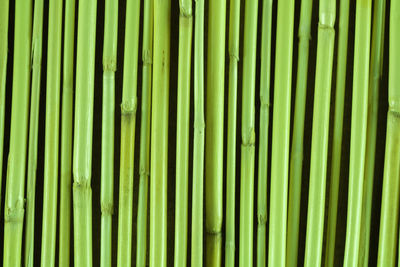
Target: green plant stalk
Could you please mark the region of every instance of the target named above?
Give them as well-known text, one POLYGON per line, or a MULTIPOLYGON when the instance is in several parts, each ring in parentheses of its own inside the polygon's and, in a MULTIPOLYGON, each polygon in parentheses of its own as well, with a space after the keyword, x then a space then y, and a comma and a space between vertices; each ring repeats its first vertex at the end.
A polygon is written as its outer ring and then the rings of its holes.
POLYGON ((340 0, 339 23, 337 62, 336 89, 335 102, 334 121, 332 147, 332 153, 331 166, 329 202, 326 243, 325 258, 325 266, 330 267, 334 266, 334 258, 336 232, 337 212, 339 188, 340 170, 342 146, 343 122, 344 101, 345 93, 346 77, 348 34, 349 12, 349 0, 340 0))
POLYGON ((31 52, 32 68, 31 100, 30 107, 28 150, 27 185, 26 194, 26 214, 25 225, 26 223, 25 237, 24 266, 33 266, 34 256, 34 242, 35 224, 34 226, 35 204, 36 172, 37 164, 38 125, 41 79, 42 47, 43 17, 43 0, 37 0, 34 5, 34 12, 32 36, 32 48, 31 52))
POLYGON ((344 262, 344 267, 357 266, 358 262, 360 239, 362 202, 364 175, 366 140, 367 121, 368 93, 369 70, 370 48, 371 4, 371 0, 357 0, 356 5, 355 45, 354 56, 354 65, 352 109, 350 151, 348 209, 346 233, 346 240, 344 262))
POLYGON ((191 267, 203 267, 203 220, 204 166, 204 154, 205 132, 204 109, 204 0, 196 0, 195 4, 194 49, 194 133, 193 156, 193 179, 192 208, 191 255, 191 267))
POLYGON ((289 174, 289 192, 287 240, 287 247, 286 262, 289 267, 293 267, 297 266, 300 216, 301 188, 302 180, 303 154, 304 122, 306 105, 307 87, 308 64, 309 50, 309 44, 311 37, 312 0, 301 0, 299 32, 298 35, 299 42, 298 49, 298 56, 296 86, 295 104, 294 109, 294 121, 290 159, 289 174))
POLYGON ((168 122, 169 100, 169 82, 170 60, 170 27, 171 5, 170 0, 154 0, 154 51, 153 56, 154 62, 152 106, 151 139, 151 155, 150 192, 150 267, 161 267, 166 266, 167 260, 167 196, 168 174, 168 122))
POLYGON ((226 198, 226 230, 225 253, 225 266, 232 267, 235 265, 235 202, 236 158, 236 138, 237 104, 237 92, 238 72, 239 50, 240 18, 240 0, 231 0, 230 3, 229 28, 229 82, 228 105, 228 121, 227 144, 227 149, 226 198))
POLYGON ((205 219, 206 243, 207 248, 206 253, 206 262, 207 266, 219 266, 221 263, 221 235, 223 215, 223 149, 224 115, 224 91, 225 57, 225 34, 226 12, 226 0, 209 1, 208 42, 207 69, 206 118, 207 124, 206 131, 205 150, 206 154, 205 161, 205 206, 206 210, 205 219))
POLYGON ((113 198, 114 182, 114 130, 115 100, 115 76, 117 56, 118 13, 118 0, 105 0, 105 7, 104 33, 103 56, 103 92, 102 115, 102 131, 101 182, 101 248, 100 263, 102 267, 112 267, 112 218, 114 206, 113 198))
POLYGON ((267 190, 268 168, 268 140, 270 101, 271 54, 272 24, 272 0, 264 0, 262 9, 262 24, 261 29, 262 33, 261 42, 261 72, 262 74, 260 80, 260 120, 259 143, 259 160, 258 177, 257 210, 257 266, 260 267, 266 266, 266 237, 267 235, 266 226, 268 214, 267 213, 267 190))
POLYGON ((95 51, 96 29, 96 20, 97 0, 79 1, 77 47, 75 113, 74 138, 73 173, 74 178, 73 191, 74 229, 74 266, 83 267, 92 267, 92 195, 91 184, 92 150, 93 116, 94 78, 95 51))
POLYGON ((176 197, 175 220, 175 229, 179 229, 175 233, 174 266, 186 266, 187 260, 187 233, 188 223, 187 219, 188 215, 188 189, 189 133, 190 97, 191 52, 192 48, 193 15, 192 17, 192 4, 191 0, 179 0, 180 9, 179 26, 179 39, 178 72, 177 115, 176 169, 176 197))
POLYGON ((63 78, 62 101, 61 137, 61 141, 60 186, 60 196, 59 249, 59 267, 70 267, 70 235, 71 213, 71 193, 72 161, 72 148, 73 106, 73 89, 74 55, 74 39, 75 17, 75 0, 66 0, 64 14, 65 12, 64 29, 63 66, 63 78))
POLYGON ((239 266, 246 267, 253 266, 253 246, 254 190, 254 172, 255 150, 255 94, 256 72, 257 27, 258 7, 258 0, 245 0, 244 28, 243 61, 243 71, 244 69, 242 84, 242 125, 241 164, 241 176, 240 199, 240 231, 239 236, 240 240, 239 249, 239 266))
POLYGON ((317 46, 317 58, 315 80, 313 123, 311 151, 311 157, 309 194, 307 218, 306 243, 305 254, 305 262, 304 266, 308 267, 321 266, 323 235, 324 231, 325 199, 326 178, 329 135, 329 122, 331 87, 334 48, 335 40, 335 32, 334 28, 336 13, 336 1, 332 0, 320 0, 319 7, 318 41, 317 46))
POLYGON ((140 0, 128 0, 126 8, 126 20, 124 64, 124 73, 123 88, 121 110, 121 150, 119 196, 118 227, 118 249, 117 262, 118 266, 131 266, 132 237, 133 205, 133 181, 135 130, 137 102, 137 81, 139 32, 140 0))
POLYGON ((41 266, 54 266, 55 262, 56 239, 57 217, 58 172, 59 136, 60 91, 61 61, 61 46, 62 18, 63 0, 49 0, 49 15, 47 69, 46 94, 46 110, 45 133, 44 178, 44 188, 43 211, 42 234, 41 261, 41 266))
POLYGON ((0 65, 0 164, 0 200, 1 198, 2 168, 3 157, 4 135, 4 129, 5 107, 5 93, 7 68, 8 46, 8 30, 9 8, 9 0, 3 0, 0 4, 0 65))
POLYGON ((5 198, 4 223, 4 239, 3 266, 21 266, 22 242, 24 215, 24 198, 27 145, 28 135, 29 105, 29 101, 31 50, 32 0, 27 1, 19 0, 15 2, 15 21, 14 50, 13 85, 11 115, 10 138, 10 143, 8 159, 5 198))
POLYGON ((268 266, 285 266, 286 262, 286 238, 287 216, 288 178, 289 145, 290 123, 291 82, 292 66, 294 7, 294 0, 278 0, 277 15, 276 50, 275 79, 273 119, 272 142, 271 177, 270 215, 269 234, 268 266))
POLYGON ((400 182, 400 101, 399 78, 398 71, 400 68, 400 53, 399 49, 400 41, 400 35, 398 30, 398 26, 400 22, 400 0, 392 0, 390 7, 389 49, 389 66, 388 97, 389 107, 387 117, 387 131, 383 182, 380 227, 379 235, 378 258, 377 267, 386 267, 395 266, 396 258, 396 251, 398 226, 399 208, 400 182))
POLYGON ((365 167, 362 215, 359 261, 359 266, 368 267, 370 234, 371 216, 373 190, 374 176, 376 142, 378 114, 379 88, 382 72, 384 37, 385 9, 386 1, 375 1, 374 6, 372 37, 371 56, 369 83, 368 104, 367 138, 365 167))
POLYGON ((138 210, 137 225, 137 249, 136 266, 141 267, 146 267, 147 243, 147 225, 148 187, 150 171, 149 156, 150 158, 150 126, 151 104, 151 89, 153 41, 153 0, 144 0, 143 15, 143 43, 142 60, 143 64, 142 77, 142 93, 141 116, 140 145, 139 174, 140 172, 139 185, 138 210))

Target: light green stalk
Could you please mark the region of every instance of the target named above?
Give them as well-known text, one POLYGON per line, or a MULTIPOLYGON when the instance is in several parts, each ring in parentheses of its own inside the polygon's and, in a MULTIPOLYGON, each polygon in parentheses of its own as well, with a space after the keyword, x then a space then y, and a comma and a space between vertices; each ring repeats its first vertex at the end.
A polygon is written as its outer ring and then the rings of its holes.
POLYGON ((146 267, 147 243, 147 225, 148 187, 150 171, 149 156, 150 158, 150 126, 151 104, 151 88, 153 41, 153 0, 144 0, 143 15, 143 43, 142 60, 143 64, 142 77, 142 93, 141 116, 140 145, 139 174, 140 172, 139 185, 138 210, 137 225, 137 249, 136 266, 141 267, 146 267))
POLYGON ((288 223, 287 234, 287 249, 286 262, 289 267, 294 267, 298 265, 298 244, 299 236, 300 214, 301 191, 302 179, 303 155, 304 122, 306 106, 307 86, 309 47, 311 36, 312 0, 301 0, 299 32, 298 35, 299 42, 298 47, 298 60, 297 67, 296 90, 292 142, 290 158, 289 185, 288 223))
POLYGON ((62 101, 61 140, 60 187, 60 198, 59 249, 59 267, 70 267, 70 232, 71 210, 71 183, 72 153, 73 101, 73 88, 74 56, 74 43, 75 13, 75 0, 66 0, 65 3, 64 37, 63 58, 63 78, 62 101))
POLYGON ((323 235, 324 231, 325 197, 327 164, 329 133, 329 123, 330 103, 332 74, 335 37, 335 32, 334 28, 336 13, 336 0, 320 0, 319 7, 318 41, 317 46, 317 58, 315 78, 314 104, 311 155, 309 194, 307 218, 307 224, 305 256, 305 267, 310 267, 321 266, 323 235))
POLYGON ((228 107, 228 121, 227 144, 227 153, 226 204, 226 231, 225 254, 225 266, 232 267, 235 265, 235 198, 236 192, 235 188, 236 172, 236 138, 237 104, 237 92, 238 72, 239 50, 240 18, 240 0, 230 0, 229 29, 229 84, 228 107))
POLYGON ((28 133, 29 107, 30 69, 31 60, 32 0, 17 0, 15 3, 15 19, 13 83, 11 115, 10 145, 9 149, 5 199, 4 222, 4 239, 3 266, 21 266, 22 244, 22 240, 24 216, 24 201, 26 161, 28 133))
POLYGON ((34 261, 34 257, 35 209, 36 174, 37 164, 38 124, 41 83, 42 43, 43 21, 43 0, 39 0, 34 2, 34 13, 33 24, 31 57, 32 65, 32 75, 31 94, 29 131, 28 148, 27 186, 26 199, 25 239, 24 266, 29 266, 33 267, 34 261))
POLYGON ((275 80, 274 99, 273 121, 272 144, 271 175, 271 184, 269 238, 268 265, 278 267, 285 266, 286 262, 286 238, 287 216, 288 176, 289 145, 291 94, 293 38, 294 6, 294 0, 278 0, 277 19, 276 46, 275 80))
POLYGON ((268 160, 268 141, 270 101, 271 54, 272 24, 272 0, 263 0, 262 21, 261 29, 262 33, 261 42, 261 66, 260 89, 260 120, 259 143, 258 189, 257 196, 257 266, 260 267, 266 266, 266 240, 267 232, 266 226, 268 214, 267 213, 267 194, 268 160))
POLYGON ((376 0, 374 4, 374 11, 372 35, 371 60, 369 82, 368 105, 367 138, 364 181, 362 216, 360 243, 359 266, 364 267, 368 267, 370 234, 371 216, 373 190, 375 163, 376 138, 377 132, 378 108, 379 94, 379 87, 382 73, 383 53, 384 40, 385 10, 386 0, 376 0))
POLYGON ((124 266, 131 266, 132 239, 133 203, 133 181, 135 132, 137 101, 137 81, 139 34, 140 0, 127 0, 126 10, 124 68, 124 74, 122 98, 121 111, 121 144, 119 197, 118 220, 118 249, 117 262, 119 267, 124 266))
POLYGON ((91 184, 92 150, 93 116, 94 78, 96 28, 96 16, 97 0, 88 0, 86 1, 79 1, 77 49, 76 76, 76 87, 75 110, 73 173, 74 178, 73 191, 74 227, 74 266, 79 267, 92 267, 92 195, 91 184))
POLYGON ((154 61, 152 106, 151 141, 150 203, 150 267, 165 267, 167 262, 167 196, 168 174, 168 122, 169 100, 169 82, 170 60, 170 28, 171 4, 170 0, 154 0, 154 50, 153 57, 154 61))
POLYGON ((114 129, 115 99, 115 76, 117 56, 118 11, 118 0, 105 0, 105 7, 104 30, 103 59, 103 93, 102 116, 102 131, 101 182, 101 248, 100 263, 102 267, 112 267, 112 217, 114 206, 113 198, 114 182, 114 129))
POLYGON ((333 133, 330 185, 328 216, 326 244, 325 259, 325 266, 330 267, 334 267, 334 258, 336 231, 337 213, 341 159, 342 145, 343 121, 344 100, 345 92, 346 77, 348 34, 349 10, 349 0, 340 0, 339 22, 338 45, 336 85, 335 107, 333 133))
POLYGON ((55 262, 56 233, 57 223, 57 205, 58 183, 58 164, 59 142, 59 124, 60 102, 60 87, 61 65, 61 48, 62 16, 63 0, 50 0, 49 5, 48 51, 47 64, 46 101, 45 145, 44 184, 43 214, 42 233, 41 262, 41 266, 54 266, 55 262))
POLYGON ((223 143, 224 121, 224 92, 225 62, 225 34, 226 12, 226 0, 215 0, 209 2, 208 41, 207 69, 206 118, 207 124, 206 131, 205 150, 206 154, 205 159, 205 203, 206 209, 205 220, 206 242, 206 266, 219 266, 221 263, 221 235, 223 216, 223 143))
MULTIPOLYGON (((8 46, 8 30, 9 8, 9 0, 3 0, 0 4, 0 162, 3 163, 4 128, 5 108, 5 93, 7 68, 8 46)), ((2 171, 3 164, 0 164, 0 200, 1 198, 2 171)))
POLYGON ((354 65, 352 109, 351 128, 350 155, 349 174, 348 207, 346 234, 346 240, 344 260, 344 267, 357 266, 358 264, 359 247, 361 224, 361 217, 365 159, 367 120, 368 94, 369 68, 370 47, 371 5, 371 0, 357 0, 356 5, 355 45, 354 54, 354 65))
POLYGON ((177 103, 177 126, 176 159, 176 197, 175 220, 175 233, 174 266, 186 266, 187 260, 187 232, 188 224, 187 220, 188 214, 188 175, 189 167, 188 163, 189 157, 189 135, 190 101, 190 87, 191 65, 192 37, 193 26, 192 5, 192 0, 179 0, 180 9, 179 28, 178 82, 177 103))
POLYGON ((191 255, 191 267, 203 267, 203 220, 204 166, 205 121, 204 120, 204 0, 196 0, 195 12, 194 61, 194 134, 193 157, 193 181, 192 208, 191 255))
POLYGON ((400 23, 400 0, 392 0, 390 7, 389 49, 389 66, 388 97, 389 107, 387 117, 386 147, 385 154, 384 173, 383 180, 381 213, 379 237, 378 258, 377 267, 388 267, 395 266, 396 258, 396 247, 398 235, 399 200, 400 190, 400 89, 399 84, 400 78, 399 73, 400 65, 400 53, 399 49, 400 41, 400 35, 398 26, 400 23))
POLYGON ((255 150, 255 90, 257 34, 258 0, 245 0, 244 28, 243 66, 242 101, 242 124, 241 165, 241 176, 240 199, 240 231, 239 262, 239 266, 245 267, 249 267, 253 266, 253 246, 254 190, 254 172, 255 150))

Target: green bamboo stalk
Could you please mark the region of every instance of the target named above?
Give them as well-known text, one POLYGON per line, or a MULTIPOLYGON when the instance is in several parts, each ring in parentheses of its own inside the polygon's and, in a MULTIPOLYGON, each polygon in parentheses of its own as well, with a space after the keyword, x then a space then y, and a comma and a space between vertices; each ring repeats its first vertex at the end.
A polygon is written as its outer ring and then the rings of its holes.
POLYGON ((170 0, 154 0, 154 51, 153 55, 154 61, 152 106, 151 143, 150 201, 150 267, 161 267, 166 266, 167 260, 167 196, 168 174, 168 122, 169 100, 169 81, 170 59, 170 28, 171 4, 170 0))
POLYGON ((299 32, 298 35, 299 42, 298 49, 298 56, 296 86, 295 104, 294 109, 294 121, 290 159, 289 182, 288 227, 287 230, 287 249, 286 262, 289 267, 297 266, 300 216, 301 189, 302 179, 303 154, 304 123, 306 104, 308 67, 309 45, 311 37, 312 0, 301 0, 299 32))
POLYGON ((91 183, 92 149, 93 114, 94 80, 95 46, 96 34, 96 18, 97 0, 89 0, 87 1, 79 1, 78 16, 77 58, 76 69, 76 87, 75 112, 73 170, 74 181, 73 188, 74 230, 74 265, 78 267, 84 266, 88 267, 92 267, 92 196, 91 183))
POLYGON ((240 199, 240 231, 239 236, 240 240, 239 253, 239 266, 248 267, 253 266, 253 220, 254 216, 253 212, 254 206, 254 172, 255 150, 255 91, 257 32, 258 0, 245 0, 244 28, 243 65, 244 74, 243 72, 242 95, 242 124, 241 165, 241 176, 240 199))
POLYGON ((33 266, 34 254, 34 239, 35 227, 34 223, 35 207, 36 171, 37 165, 37 155, 38 133, 39 103, 40 99, 41 77, 42 49, 43 16, 43 0, 37 0, 34 5, 34 14, 33 23, 31 59, 32 61, 32 75, 31 94, 29 131, 28 148, 28 156, 26 200, 26 214, 25 225, 26 223, 25 237, 24 266, 33 266))
POLYGON ((48 51, 47 60, 46 103, 45 142, 44 187, 42 236, 41 259, 41 266, 54 266, 55 262, 56 229, 57 227, 57 204, 58 182, 58 163, 59 141, 59 123, 60 101, 60 87, 61 65, 61 48, 62 16, 63 0, 50 0, 49 5, 48 51))
POLYGON ((206 121, 207 121, 205 147, 206 156, 205 163, 205 205, 206 211, 205 220, 206 242, 206 266, 219 266, 221 263, 221 232, 223 216, 223 148, 224 114, 224 84, 225 62, 225 33, 226 11, 226 0, 216 0, 214 1, 209 1, 208 44, 207 66, 206 121))
POLYGON ((103 93, 102 116, 102 128, 101 185, 101 248, 100 263, 102 267, 112 267, 112 217, 114 206, 113 202, 114 178, 114 129, 115 99, 115 76, 117 56, 118 11, 118 0, 105 0, 105 7, 104 30, 103 59, 103 93))
POLYGON ((179 28, 178 82, 177 103, 177 126, 176 159, 176 197, 175 220, 175 233, 174 266, 186 266, 187 260, 187 232, 188 224, 187 220, 188 214, 188 180, 189 140, 190 96, 191 55, 192 45, 193 18, 192 13, 192 0, 179 0, 180 9, 179 28))
POLYGON ((334 258, 336 231, 337 213, 341 159, 342 145, 343 121, 344 100, 345 92, 346 77, 348 34, 349 12, 349 0, 340 0, 339 23, 337 62, 336 89, 333 133, 331 166, 329 202, 328 215, 327 232, 325 256, 325 266, 330 267, 334 266, 334 258))
POLYGON ((351 126, 350 156, 349 173, 349 180, 348 211, 346 233, 346 240, 344 262, 344 267, 357 266, 358 262, 361 221, 362 200, 364 176, 366 141, 368 94, 369 68, 370 50, 371 0, 357 0, 356 5, 355 45, 354 56, 353 96, 351 126))
POLYGON ((323 236, 324 230, 325 197, 326 179, 329 132, 329 123, 330 103, 332 74, 335 37, 335 32, 334 28, 336 13, 336 0, 320 0, 319 7, 318 41, 317 46, 317 58, 315 80, 313 123, 311 151, 311 157, 309 194, 307 218, 307 224, 305 256, 305 262, 304 266, 308 267, 321 266, 323 236))
POLYGON ((137 224, 137 249, 136 266, 141 267, 146 267, 147 241, 147 228, 148 184, 148 180, 150 172, 150 166, 149 162, 150 152, 150 125, 151 103, 151 87, 153 40, 153 0, 144 0, 143 15, 143 43, 142 60, 143 64, 142 77, 142 92, 141 115, 140 142, 139 174, 140 172, 139 184, 138 211, 137 224))
POLYGON ((398 71, 400 68, 400 53, 399 49, 400 41, 400 35, 398 30, 398 26, 400 22, 400 0, 392 0, 390 7, 389 49, 389 64, 388 99, 389 105, 387 119, 386 145, 383 181, 381 215, 380 222, 379 241, 377 266, 382 267, 386 267, 395 266, 396 258, 396 251, 398 227, 399 209, 400 181, 400 101, 399 78, 398 71))
POLYGON ((124 74, 122 98, 121 111, 121 142, 119 198, 118 219, 118 251, 117 260, 118 266, 131 266, 132 237, 133 205, 133 180, 134 158, 135 129, 136 123, 137 95, 137 76, 139 32, 140 0, 128 0, 126 8, 125 42, 124 65, 124 74))
POLYGON ((230 3, 229 28, 229 84, 228 107, 228 121, 227 144, 227 154, 226 203, 226 221, 225 262, 225 266, 232 267, 235 265, 235 199, 236 161, 236 138, 237 104, 237 92, 238 72, 239 50, 240 18, 240 0, 231 0, 230 3))
POLYGON ((71 188, 72 166, 72 148, 73 106, 73 89, 74 55, 74 44, 75 14, 75 0, 66 0, 64 14, 65 18, 64 23, 63 71, 62 106, 61 133, 61 138, 60 189, 60 203, 59 244, 59 267, 70 267, 70 241, 71 207, 71 188))
POLYGON ((4 241, 3 266, 21 266, 23 224, 24 218, 24 201, 25 179, 28 132, 28 126, 30 75, 31 53, 32 0, 18 0, 15 3, 15 16, 14 55, 13 84, 11 115, 10 143, 8 159, 5 200, 4 221, 4 241))
POLYGON ((368 267, 370 234, 371 216, 373 190, 375 163, 376 138, 377 132, 378 108, 379 94, 379 88, 382 72, 384 36, 385 10, 386 1, 376 0, 374 4, 374 11, 371 47, 371 61, 369 81, 368 106, 367 137, 365 169, 363 198, 362 217, 360 243, 359 266, 368 267))
POLYGON ((195 9, 195 17, 194 56, 194 134, 193 157, 193 183, 192 208, 191 263, 191 267, 203 267, 203 211, 204 175, 204 154, 205 132, 204 109, 204 0, 196 0, 195 9))
POLYGON ((270 215, 268 263, 269 266, 285 266, 286 262, 286 238, 287 216, 288 175, 289 145, 290 123, 290 111, 292 64, 294 8, 294 0, 278 0, 277 19, 276 46, 275 82, 274 97, 273 123, 272 142, 271 177, 270 215))
POLYGON ((4 136, 4 129, 5 107, 5 93, 7 68, 8 46, 8 30, 9 8, 9 0, 3 0, 0 4, 0 164, 0 200, 1 198, 2 171, 4 136))

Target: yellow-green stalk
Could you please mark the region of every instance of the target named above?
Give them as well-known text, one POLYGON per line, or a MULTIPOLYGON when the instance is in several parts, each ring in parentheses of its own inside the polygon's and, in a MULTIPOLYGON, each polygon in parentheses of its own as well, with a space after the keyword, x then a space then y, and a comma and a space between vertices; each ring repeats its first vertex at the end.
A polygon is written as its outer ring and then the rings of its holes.
POLYGON ((168 124, 169 102, 169 82, 170 60, 170 28, 171 4, 170 0, 154 0, 154 24, 153 81, 152 104, 151 137, 151 161, 150 186, 150 267, 165 267, 167 263, 167 196, 168 174, 168 124))
POLYGON ((179 44, 178 67, 177 117, 176 158, 176 197, 175 220, 175 233, 174 266, 186 266, 187 256, 188 200, 189 142, 190 94, 191 59, 192 43, 193 20, 192 11, 192 0, 179 0, 180 11, 179 22, 179 44))
POLYGON ((134 158, 135 127, 136 121, 137 97, 137 76, 139 32, 140 0, 127 0, 126 10, 124 68, 124 74, 121 111, 121 143, 119 196, 118 219, 118 249, 117 262, 118 266, 131 266, 132 241, 133 231, 132 227, 133 215, 133 180, 134 158))
POLYGON ((278 0, 277 15, 276 48, 275 79, 273 120, 272 141, 271 178, 269 240, 268 265, 278 267, 286 265, 286 239, 287 217, 288 178, 290 119, 291 95, 293 38, 294 6, 294 0, 278 0))
POLYGON ((15 16, 14 53, 12 102, 11 113, 10 141, 7 170, 4 217, 4 237, 3 266, 21 266, 23 225, 24 217, 26 161, 28 134, 30 77, 31 71, 30 67, 31 63, 31 46, 32 4, 32 0, 15 0, 15 16))
POLYGON ((102 137, 101 176, 101 228, 101 240, 100 263, 102 267, 112 267, 112 218, 114 206, 113 196, 114 184, 114 129, 115 99, 115 74, 117 62, 117 45, 118 23, 118 0, 105 0, 105 6, 104 29, 103 58, 103 92, 102 115, 102 137))
POLYGON ((79 1, 78 16, 77 52, 76 73, 76 85, 74 133, 73 177, 74 175, 73 191, 74 231, 74 266, 79 267, 92 267, 92 195, 91 184, 92 150, 93 116, 94 87, 96 24, 97 0, 88 0, 86 1, 79 1))
POLYGON ((62 16, 63 0, 49 0, 48 44, 46 94, 46 111, 45 134, 44 176, 43 218, 42 229, 41 266, 54 266, 55 262, 56 232, 57 224, 57 211, 58 177, 59 132, 60 95, 61 58, 61 48, 62 16))
POLYGON ((37 159, 38 131, 39 107, 40 100, 41 82, 42 45, 43 19, 43 0, 39 0, 34 2, 34 11, 32 35, 32 48, 31 53, 32 67, 32 78, 30 103, 28 149, 27 185, 26 194, 26 201, 25 236, 24 266, 33 266, 34 260, 34 254, 35 214, 35 202, 36 180, 37 159))
POLYGON ((344 261, 344 267, 358 266, 359 245, 361 228, 361 218, 365 160, 367 120, 369 68, 370 52, 371 0, 356 0, 356 12, 354 62, 353 89, 351 127, 350 154, 349 173, 348 207, 347 216, 346 239, 344 261))

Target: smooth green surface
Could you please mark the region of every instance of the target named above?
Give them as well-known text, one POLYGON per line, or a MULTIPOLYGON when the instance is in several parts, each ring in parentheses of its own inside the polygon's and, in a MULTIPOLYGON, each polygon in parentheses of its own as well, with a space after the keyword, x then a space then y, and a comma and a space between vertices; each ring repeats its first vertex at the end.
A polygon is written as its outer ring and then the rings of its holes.
POLYGON ((309 190, 306 237, 305 260, 304 267, 310 267, 321 266, 323 236, 324 232, 325 196, 327 165, 329 134, 329 123, 330 105, 331 87, 335 34, 334 28, 336 13, 336 1, 332 0, 320 0, 319 7, 319 14, 317 56, 315 79, 314 104, 311 155, 309 190))
POLYGON ((268 266, 274 266, 278 267, 285 266, 286 262, 286 239, 287 217, 288 182, 289 148, 290 120, 292 67, 294 6, 294 0, 278 0, 277 15, 276 48, 275 67, 273 117, 272 142, 271 174, 270 205, 269 243, 268 258, 268 266))
POLYGON ((101 240, 100 263, 102 267, 112 267, 112 218, 114 206, 113 196, 114 184, 114 126, 115 104, 115 76, 117 56, 118 11, 118 0, 105 0, 105 6, 104 29, 103 58, 103 92, 102 115, 102 137, 101 174, 101 190, 100 194, 101 202, 101 240))
POLYGON ((27 185, 26 194, 26 208, 25 231, 24 266, 33 266, 34 256, 35 214, 35 202, 36 180, 37 159, 38 149, 38 132, 39 110, 39 106, 41 86, 42 41, 43 23, 43 0, 37 0, 34 5, 34 13, 32 35, 32 50, 31 54, 32 64, 32 78, 30 102, 28 149, 27 185))
POLYGON ((400 24, 400 0, 392 0, 390 7, 389 44, 389 68, 388 97, 389 107, 387 117, 386 148, 385 155, 381 210, 381 215, 379 237, 378 257, 377 266, 382 267, 388 267, 395 266, 396 262, 396 247, 398 239, 399 196, 400 194, 400 89, 399 85, 400 77, 398 72, 400 68, 400 53, 399 49, 400 41, 400 37, 398 25, 400 24))
POLYGON ((364 177, 366 138, 367 122, 368 90, 369 73, 371 22, 371 0, 357 0, 356 5, 355 42, 354 57, 353 88, 351 126, 350 154, 349 173, 348 202, 345 252, 344 259, 344 267, 358 266, 359 245, 361 228, 361 221, 362 201, 364 177))
POLYGON ((150 186, 150 267, 165 267, 167 263, 167 196, 168 174, 168 122, 169 100, 169 82, 170 60, 170 27, 171 5, 170 0, 154 0, 154 50, 153 57, 154 61, 152 105, 151 138, 151 161, 150 186))
POLYGON ((32 4, 32 0, 15 0, 15 21, 13 69, 12 96, 10 137, 6 184, 4 218, 4 239, 3 266, 21 266, 22 242, 24 215, 26 162, 28 133, 29 107, 29 95, 31 67, 31 48, 32 4))
POLYGON ((46 111, 45 134, 44 176, 44 188, 42 233, 41 266, 55 266, 56 237, 57 221, 58 173, 59 137, 60 98, 61 62, 62 14, 63 0, 50 0, 49 5, 49 15, 47 68, 46 95, 46 111))
POLYGON ((151 85, 153 46, 153 0, 144 0, 143 11, 143 39, 142 62, 143 66, 142 73, 142 90, 141 113, 140 144, 139 175, 140 173, 139 184, 138 209, 137 226, 137 249, 136 266, 141 267, 146 267, 147 241, 148 189, 150 170, 150 165, 149 161, 150 155, 150 126, 151 104, 151 85))
POLYGON ((74 126, 73 171, 74 181, 73 188, 74 248, 74 266, 79 267, 92 267, 92 192, 91 188, 92 148, 93 120, 94 82, 95 58, 96 22, 97 0, 89 0, 87 1, 79 1, 78 16, 78 25, 77 46, 76 79, 75 116, 74 126))
POLYGON ((192 209, 191 249, 191 267, 203 267, 203 226, 204 176, 204 154, 205 132, 204 109, 204 0, 196 0, 195 9, 194 46, 194 134, 193 157, 193 178, 192 209))
POLYGON ((312 0, 302 0, 300 10, 300 20, 298 38, 299 39, 296 86, 293 129, 289 171, 289 197, 288 212, 287 245, 286 264, 290 267, 297 267, 298 259, 298 246, 299 238, 300 216, 301 191, 302 181, 303 154, 304 122, 306 106, 308 68, 309 46, 311 36, 312 0))

